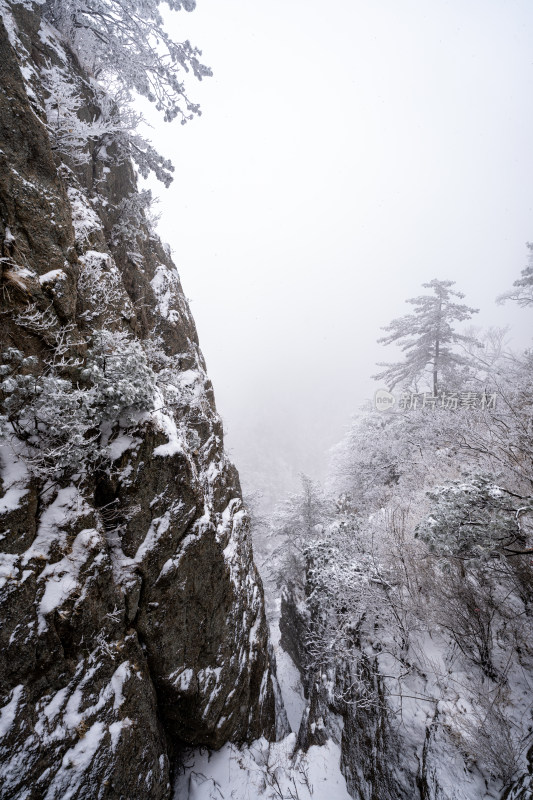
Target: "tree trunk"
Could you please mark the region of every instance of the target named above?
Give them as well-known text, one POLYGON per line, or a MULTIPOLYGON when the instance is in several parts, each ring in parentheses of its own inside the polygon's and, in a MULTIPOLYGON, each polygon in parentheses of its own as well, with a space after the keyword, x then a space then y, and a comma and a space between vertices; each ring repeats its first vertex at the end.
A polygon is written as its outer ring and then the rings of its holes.
POLYGON ((442 297, 439 297, 437 316, 437 325, 435 339, 435 353, 433 365, 433 395, 437 397, 438 387, 438 373, 439 365, 440 343, 440 338, 442 319, 442 297))
POLYGON ((435 344, 435 355, 433 367, 433 395, 437 397, 438 387, 438 370, 439 348, 439 338, 437 337, 435 344))

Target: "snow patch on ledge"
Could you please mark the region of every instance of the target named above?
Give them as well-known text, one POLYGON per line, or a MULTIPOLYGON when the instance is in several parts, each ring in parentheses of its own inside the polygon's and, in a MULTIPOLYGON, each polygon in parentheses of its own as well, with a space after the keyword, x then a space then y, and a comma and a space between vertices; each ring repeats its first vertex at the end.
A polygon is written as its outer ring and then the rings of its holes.
POLYGON ((58 562, 46 566, 42 572, 39 579, 45 581, 45 589, 39 604, 38 613, 40 634, 47 630, 46 617, 62 606, 80 585, 79 576, 81 569, 87 562, 92 552, 97 550, 101 542, 99 532, 92 528, 81 530, 72 544, 71 552, 66 555, 58 562))
POLYGON ((15 719, 18 709, 19 702, 21 698, 24 686, 21 683, 12 690, 10 701, 4 707, 0 709, 0 739, 5 737, 11 728, 15 719))
MULTIPOLYGON (((85 195, 78 189, 73 186, 68 186, 67 192, 71 206, 72 214, 72 221, 76 238, 78 242, 83 243, 93 234, 102 229, 102 223, 96 212, 85 195)), ((101 256, 107 255, 102 253, 101 256)))
POLYGON ((176 270, 174 271, 169 270, 166 266, 159 264, 156 269, 154 277, 150 282, 156 298, 159 312, 163 318, 167 319, 170 323, 178 323, 180 314, 176 309, 172 309, 171 305, 176 303, 179 290, 179 278, 176 270))
POLYGON ((18 30, 12 14, 8 5, 4 0, 0 0, 0 17, 2 20, 8 36, 11 46, 15 49, 17 48, 18 38, 18 30))
POLYGON ((167 437, 167 442, 156 447, 153 452, 154 456, 168 457, 180 453, 185 453, 187 448, 174 419, 170 413, 166 413, 164 409, 164 400, 161 392, 157 391, 154 400, 157 409, 151 413, 157 428, 163 432, 167 437))
POLYGON ((150 551, 154 550, 160 540, 169 530, 172 522, 174 510, 179 510, 180 504, 178 504, 178 509, 168 509, 163 515, 152 520, 145 538, 138 548, 134 560, 137 563, 141 563, 145 557, 150 551))
POLYGON ((75 486, 72 485, 58 490, 53 502, 41 513, 40 522, 35 539, 23 556, 22 561, 23 566, 27 565, 32 558, 47 559, 54 543, 64 548, 67 538, 67 532, 75 519, 91 513, 91 509, 75 486))
POLYGON ((141 441, 140 439, 132 436, 131 435, 121 434, 109 443, 107 447, 107 452, 110 459, 113 462, 117 460, 128 450, 138 447, 141 441))
POLYGON ((43 275, 39 277, 39 281, 42 286, 49 283, 54 283, 59 280, 66 280, 67 276, 65 272, 61 269, 56 269, 50 271, 43 275))

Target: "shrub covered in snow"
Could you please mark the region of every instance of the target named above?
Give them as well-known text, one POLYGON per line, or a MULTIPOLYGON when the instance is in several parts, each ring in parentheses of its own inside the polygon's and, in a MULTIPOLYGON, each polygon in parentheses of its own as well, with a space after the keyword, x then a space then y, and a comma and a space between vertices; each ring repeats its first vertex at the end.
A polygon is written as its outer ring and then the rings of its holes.
POLYGON ((417 526, 416 535, 427 544, 431 552, 443 556, 455 556, 466 559, 485 559, 502 554, 512 555, 525 547, 525 537, 520 525, 520 519, 527 512, 533 510, 531 499, 521 498, 497 485, 489 476, 475 475, 463 481, 456 481, 427 493, 433 504, 431 512, 424 522, 417 526))
POLYGON ((125 333, 102 329, 94 332, 83 369, 79 369, 80 361, 62 357, 56 362, 52 356, 44 371, 38 370, 35 357, 25 358, 19 350, 11 349, 3 354, 3 367, 4 379, 0 386, 5 412, 0 419, 2 438, 15 439, 24 445, 19 454, 26 459, 33 474, 39 477, 60 477, 73 472, 83 472, 87 463, 105 456, 99 444, 102 423, 117 422, 120 418, 124 425, 132 420, 131 413, 152 408, 155 388, 155 376, 149 365, 141 343, 125 333))

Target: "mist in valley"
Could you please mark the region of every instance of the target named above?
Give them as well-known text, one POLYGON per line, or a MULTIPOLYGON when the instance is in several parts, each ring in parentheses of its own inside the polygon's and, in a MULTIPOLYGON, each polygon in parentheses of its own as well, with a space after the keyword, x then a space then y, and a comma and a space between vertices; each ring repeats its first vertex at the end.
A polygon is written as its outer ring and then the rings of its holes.
POLYGON ((423 292, 420 285, 434 278, 454 280, 468 305, 481 309, 471 323, 480 328, 509 326, 508 345, 520 352, 530 344, 531 333, 527 310, 495 303, 495 298, 510 287, 527 263, 526 241, 531 240, 533 159, 530 143, 533 136, 531 35, 533 12, 530 2, 445 2, 428 5, 417 2, 271 2, 263 4, 202 0, 193 14, 168 18, 178 34, 203 48, 203 61, 213 67, 214 76, 191 88, 203 111, 202 117, 178 130, 158 122, 149 133, 155 144, 176 163, 175 179, 170 189, 161 191, 160 235, 170 244, 192 307, 225 430, 227 446, 239 469, 245 491, 261 491, 268 506, 297 486, 300 471, 321 480, 326 473, 330 450, 344 434, 353 415, 381 384, 371 381, 376 362, 391 360, 394 350, 377 344, 382 326, 410 310, 404 301, 423 292))

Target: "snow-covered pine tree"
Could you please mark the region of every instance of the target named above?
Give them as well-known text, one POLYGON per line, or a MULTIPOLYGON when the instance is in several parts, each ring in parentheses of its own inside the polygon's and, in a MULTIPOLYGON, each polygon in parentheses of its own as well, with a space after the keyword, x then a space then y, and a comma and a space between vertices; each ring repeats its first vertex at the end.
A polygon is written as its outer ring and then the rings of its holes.
POLYGON ((451 349, 458 344, 471 344, 475 341, 472 336, 456 333, 452 323, 466 321, 479 310, 455 302, 453 298, 463 299, 465 294, 451 290, 454 281, 434 279, 422 286, 433 291, 433 295, 424 295, 406 300, 415 307, 414 312, 394 320, 382 329, 388 332, 386 336, 378 339, 379 343, 387 344, 398 343, 406 354, 405 361, 398 363, 378 363, 384 370, 372 377, 377 380, 385 381, 391 390, 397 383, 407 388, 422 380, 428 369, 430 373, 430 385, 435 396, 438 392, 439 382, 445 372, 451 374, 459 368, 468 365, 468 359, 451 349))
POLYGON ((498 297, 498 303, 502 304, 507 300, 514 300, 522 307, 533 306, 533 243, 528 242, 526 245, 529 249, 528 264, 521 272, 522 277, 513 282, 514 288, 498 297))

